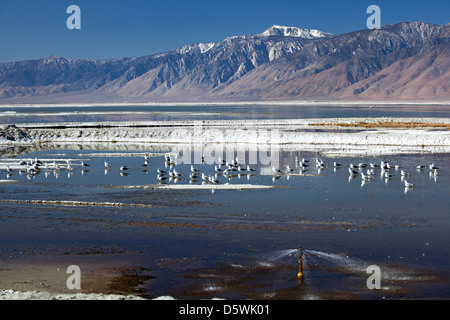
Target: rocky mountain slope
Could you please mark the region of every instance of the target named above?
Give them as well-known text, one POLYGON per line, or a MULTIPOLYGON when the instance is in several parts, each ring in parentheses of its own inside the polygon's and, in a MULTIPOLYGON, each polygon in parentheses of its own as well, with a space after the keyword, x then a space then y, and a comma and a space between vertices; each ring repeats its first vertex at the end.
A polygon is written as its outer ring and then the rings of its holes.
POLYGON ((51 102, 216 101, 298 99, 405 99, 450 100, 450 48, 449 35, 450 25, 442 26, 417 22, 405 22, 372 30, 367 29, 340 35, 334 35, 317 30, 278 26, 272 26, 262 33, 251 36, 233 36, 216 43, 200 43, 188 45, 166 53, 134 58, 121 58, 105 60, 72 60, 54 56, 43 59, 0 64, 0 103, 29 102, 51 102))

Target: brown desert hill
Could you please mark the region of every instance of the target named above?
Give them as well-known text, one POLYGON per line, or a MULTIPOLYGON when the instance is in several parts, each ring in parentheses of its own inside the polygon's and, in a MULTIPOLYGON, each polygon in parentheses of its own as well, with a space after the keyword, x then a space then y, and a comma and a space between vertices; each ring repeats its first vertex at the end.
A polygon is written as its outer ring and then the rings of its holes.
POLYGON ((360 97, 365 98, 376 98, 380 96, 390 99, 433 99, 437 97, 446 100, 450 99, 450 24, 447 24, 441 31, 438 37, 435 38, 432 43, 425 47, 417 54, 408 58, 403 59, 394 63, 377 74, 353 85, 342 91, 338 97, 351 97, 356 94, 360 97))
POLYGON ((426 25, 415 23, 411 29, 409 24, 399 32, 399 26, 388 27, 383 30, 366 30, 330 39, 323 40, 321 44, 326 43, 322 49, 318 44, 307 46, 301 51, 252 71, 226 88, 220 88, 215 94, 221 98, 244 96, 252 96, 262 99, 281 99, 285 98, 296 99, 308 98, 331 99, 404 99, 433 100, 437 99, 448 100, 450 96, 450 58, 449 25, 445 26, 432 41, 420 43, 417 39, 423 37, 426 30, 421 29, 426 25), (404 36, 404 40, 398 34, 404 36))
POLYGON ((337 95, 340 98, 347 98, 357 96, 363 98, 376 99, 381 97, 387 99, 429 99, 431 100, 437 97, 446 100, 450 99, 450 50, 448 46, 435 46, 412 57, 409 57, 399 61, 384 69, 375 75, 350 86, 337 95))

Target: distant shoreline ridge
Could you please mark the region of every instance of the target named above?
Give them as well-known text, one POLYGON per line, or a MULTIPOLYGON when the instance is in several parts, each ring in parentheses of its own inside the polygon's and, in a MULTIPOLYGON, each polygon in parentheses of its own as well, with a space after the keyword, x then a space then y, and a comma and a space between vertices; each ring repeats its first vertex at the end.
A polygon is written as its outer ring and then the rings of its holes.
POLYGON ((309 105, 365 105, 363 106, 372 105, 417 105, 422 106, 429 105, 450 106, 450 100, 436 101, 402 101, 404 100, 396 101, 367 101, 350 100, 346 101, 334 100, 285 100, 281 101, 271 100, 263 101, 259 100, 257 101, 218 101, 190 102, 116 102, 74 103, 20 103, 14 103, 0 104, 0 108, 5 108, 22 106, 27 107, 86 107, 109 106, 113 107, 134 106, 216 106, 227 105, 231 106, 258 105, 298 105, 300 106, 309 105))

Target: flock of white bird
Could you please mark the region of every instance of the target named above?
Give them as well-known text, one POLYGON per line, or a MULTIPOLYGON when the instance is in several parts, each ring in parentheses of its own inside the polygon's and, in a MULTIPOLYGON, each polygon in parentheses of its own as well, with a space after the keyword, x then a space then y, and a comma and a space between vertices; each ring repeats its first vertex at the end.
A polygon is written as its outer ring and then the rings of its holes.
MULTIPOLYGON (((350 179, 360 176, 362 180, 362 185, 368 182, 378 174, 387 181, 391 180, 400 170, 401 181, 407 189, 412 189, 416 185, 408 180, 410 175, 398 165, 394 165, 385 160, 378 163, 360 163, 356 164, 350 163, 348 170, 350 179)), ((238 158, 228 162, 220 158, 214 166, 215 175, 207 174, 193 165, 190 168, 189 178, 191 183, 201 179, 203 183, 220 184, 219 177, 222 176, 230 180, 234 176, 246 175, 250 177, 256 175, 256 169, 241 163, 238 158)), ((287 165, 284 171, 276 166, 272 166, 273 182, 282 176, 291 176, 295 174, 300 175, 305 173, 311 165, 308 159, 295 157, 295 167, 287 165)), ((172 158, 168 155, 165 155, 165 164, 166 170, 157 169, 157 178, 162 184, 169 180, 177 182, 184 175, 176 170, 176 159, 172 158)), ((324 170, 328 167, 327 163, 320 159, 316 159, 315 167, 319 171, 324 170)), ((431 176, 436 178, 439 175, 437 166, 432 162, 429 166, 431 176)), ((334 161, 333 166, 336 171, 344 166, 334 161)), ((421 172, 427 168, 423 165, 420 165, 414 168, 421 172)), ((202 157, 202 163, 204 162, 202 157)))
MULTIPOLYGON (((405 186, 405 188, 412 188, 416 185, 408 180, 410 174, 400 167, 400 165, 394 165, 386 161, 381 161, 380 164, 374 163, 369 163, 368 165, 365 163, 360 163, 356 164, 350 163, 348 169, 349 175, 349 179, 353 178, 357 176, 361 176, 362 181, 362 185, 363 185, 372 179, 377 175, 377 171, 380 170, 380 176, 385 178, 386 182, 395 176, 396 171, 400 170, 401 181, 405 186)), ((429 166, 430 173, 430 177, 434 177, 436 179, 439 174, 437 166, 432 162, 429 166)), ((316 165, 319 170, 328 166, 321 159, 316 159, 316 165)), ((419 171, 423 171, 427 167, 423 165, 418 165, 415 169, 419 171)), ((336 169, 342 167, 341 163, 334 162, 332 166, 336 169)), ((300 167, 303 168, 305 166, 304 159, 300 163, 300 167)))
MULTIPOLYGON (((214 167, 215 174, 207 174, 193 165, 190 166, 190 172, 189 174, 190 184, 201 180, 203 184, 209 183, 214 184, 222 183, 219 180, 219 176, 223 176, 229 180, 236 176, 240 176, 247 175, 247 179, 256 175, 256 169, 251 167, 248 165, 241 164, 237 157, 230 162, 225 161, 219 157, 217 164, 214 167)), ((165 155, 165 166, 168 170, 157 169, 157 178, 162 184, 169 180, 176 182, 184 175, 177 171, 175 167, 177 163, 175 158, 170 157, 170 155, 165 155)), ((204 162, 204 158, 202 155, 202 165, 204 162)))
MULTIPOLYGON (((215 174, 207 174, 193 165, 190 166, 189 180, 191 184, 200 180, 204 183, 220 184, 219 177, 222 176, 229 180, 236 176, 241 176, 245 175, 249 178, 256 175, 256 169, 242 163, 236 158, 229 162, 219 158, 214 167, 215 174)), ((395 174, 400 170, 401 181, 406 188, 412 188, 416 185, 408 180, 410 175, 398 165, 393 165, 386 161, 381 161, 379 164, 375 163, 360 163, 356 164, 350 163, 348 170, 350 179, 360 175, 363 184, 371 180, 378 174, 387 180, 392 179, 395 174)), ((64 170, 71 172, 73 168, 72 160, 65 160, 65 163, 60 163, 43 159, 34 158, 26 161, 21 159, 17 164, 13 165, 22 172, 26 171, 31 176, 38 174, 42 170, 53 170, 55 173, 64 170)), ((157 168, 157 180, 161 183, 172 181, 176 182, 182 179, 183 174, 177 171, 175 166, 178 165, 176 156, 172 158, 169 154, 165 154, 165 170, 157 168)), ((304 174, 307 170, 311 163, 305 158, 299 159, 296 155, 295 160, 295 168, 291 167, 287 165, 285 170, 272 166, 274 181, 283 175, 304 174)), ((319 172, 329 166, 322 159, 316 159, 315 166, 319 172)), ((433 162, 428 167, 431 176, 435 178, 439 175, 438 168, 433 162)), ((140 166, 147 167, 149 163, 149 157, 146 153, 144 157, 144 163, 140 166)), ((127 165, 122 165, 119 170, 122 174, 131 168, 127 165)), ((86 170, 90 165, 81 160, 79 166, 86 170)), ((10 165, 6 165, 5 169, 9 176, 14 169, 10 165)), ((106 160, 104 164, 106 172, 110 170, 111 165, 106 160)), ((343 167, 340 163, 334 162, 333 166, 335 170, 343 167)), ((415 169, 422 171, 428 168, 424 165, 419 165, 415 169)), ((204 162, 204 157, 202 157, 202 165, 204 162)))
POLYGON ((39 159, 35 157, 34 159, 30 159, 26 160, 22 159, 15 163, 13 162, 5 166, 4 169, 7 173, 7 178, 11 177, 14 171, 17 171, 19 174, 26 173, 28 178, 32 178, 39 174, 42 171, 44 171, 46 176, 52 171, 57 177, 61 171, 67 171, 70 175, 76 166, 80 166, 84 168, 81 173, 83 173, 89 165, 83 161, 78 164, 73 163, 73 161, 68 159, 63 161, 59 160, 39 159))
MULTIPOLYGON (((377 173, 377 169, 381 169, 380 175, 387 180, 393 178, 396 174, 391 170, 400 170, 401 181, 403 182, 406 188, 411 188, 415 186, 415 184, 408 181, 410 174, 403 169, 401 169, 399 165, 393 165, 386 161, 381 161, 380 164, 369 163, 369 167, 364 163, 359 163, 358 165, 350 164, 348 170, 351 177, 360 175, 363 181, 364 182, 371 181, 377 173), (363 170, 368 167, 366 172, 363 170)), ((439 173, 437 168, 434 163, 429 165, 430 171, 430 175, 437 177, 439 173)), ((425 169, 425 165, 420 165, 415 168, 420 171, 425 169)), ((335 163, 335 166, 340 165, 335 163)))

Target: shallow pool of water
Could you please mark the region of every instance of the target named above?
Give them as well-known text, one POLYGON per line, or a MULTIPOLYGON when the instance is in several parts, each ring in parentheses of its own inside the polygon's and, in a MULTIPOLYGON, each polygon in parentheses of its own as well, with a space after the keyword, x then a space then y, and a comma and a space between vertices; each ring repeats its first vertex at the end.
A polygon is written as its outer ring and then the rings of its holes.
MULTIPOLYGON (((350 157, 330 158, 301 150, 281 152, 276 166, 285 171, 288 165, 295 170, 289 174, 274 175, 271 164, 251 164, 257 171, 251 175, 245 172, 216 176, 221 184, 275 186, 270 189, 220 190, 165 190, 143 187, 158 184, 156 169, 171 170, 161 155, 150 158, 144 167, 145 144, 137 149, 108 156, 107 151, 58 149, 19 154, 12 163, 24 159, 72 159, 72 170, 66 170, 62 160, 60 171, 42 168, 39 174, 1 170, 0 178, 16 182, 0 184, 0 235, 0 259, 9 263, 39 264, 45 261, 61 261, 82 266, 87 261, 105 265, 117 261, 128 267, 146 266, 153 277, 142 285, 149 296, 171 295, 181 299, 219 297, 231 299, 324 299, 449 298, 450 251, 448 244, 449 216, 450 158, 449 154, 398 155, 364 158, 350 157), (366 284, 369 274, 365 271, 370 264, 380 266, 382 290, 369 290, 366 284), (368 181, 361 179, 360 172, 367 173, 370 163, 380 164, 383 160, 400 167, 389 170, 393 177, 385 178, 380 168, 376 168, 368 181), (303 247, 304 279, 300 283, 297 278, 299 245, 303 247), (349 164, 365 163, 368 167, 355 169, 359 175, 349 175, 349 164), (402 168, 410 174, 406 179, 415 185, 406 189, 401 173, 402 168), (431 174, 428 166, 432 163, 439 167, 439 175, 431 174), (301 172, 297 159, 310 160, 301 172), (316 166, 316 158, 328 164, 321 168, 316 166), (88 163, 89 167, 80 167, 81 159, 88 163), (333 166, 334 161, 341 163, 340 169, 333 166), (425 165, 424 170, 417 170, 416 165, 425 165), (107 170, 104 165, 105 160, 111 165, 107 170), (130 167, 125 171, 119 169, 123 165, 130 167)), ((183 174, 178 181, 168 179, 163 182, 169 185, 202 185, 202 178, 190 182, 191 164, 179 163, 172 168, 183 174)), ((214 164, 199 163, 193 165, 207 175, 215 175, 214 164)), ((249 162, 247 153, 240 161, 249 162)), ((2 163, 11 159, 0 159, 2 163)))

